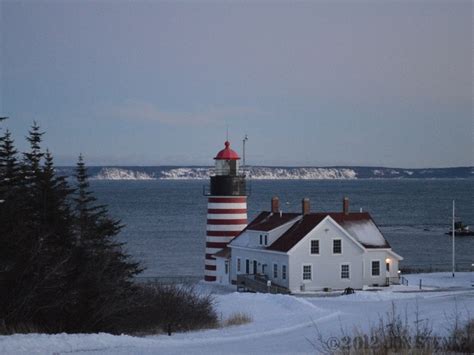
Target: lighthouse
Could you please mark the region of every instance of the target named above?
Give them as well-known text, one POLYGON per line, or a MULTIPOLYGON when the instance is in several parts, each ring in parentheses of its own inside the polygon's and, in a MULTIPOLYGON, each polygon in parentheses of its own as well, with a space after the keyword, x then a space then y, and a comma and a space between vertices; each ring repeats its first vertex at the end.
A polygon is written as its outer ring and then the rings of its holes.
POLYGON ((204 281, 215 282, 217 277, 216 260, 213 255, 225 248, 229 242, 243 230, 247 224, 247 198, 245 174, 239 168, 239 162, 240 158, 236 152, 230 148, 230 143, 226 140, 224 149, 218 152, 214 159, 215 161, 215 170, 210 179, 210 188, 208 194, 208 203, 206 237, 205 264, 204 281))

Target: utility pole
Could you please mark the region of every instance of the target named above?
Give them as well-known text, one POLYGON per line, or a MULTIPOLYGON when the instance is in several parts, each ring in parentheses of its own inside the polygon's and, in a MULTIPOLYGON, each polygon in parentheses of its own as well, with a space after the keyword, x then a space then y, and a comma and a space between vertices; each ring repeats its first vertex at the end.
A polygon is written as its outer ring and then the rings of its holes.
POLYGON ((454 279, 455 275, 455 200, 453 200, 452 211, 452 276, 454 279))

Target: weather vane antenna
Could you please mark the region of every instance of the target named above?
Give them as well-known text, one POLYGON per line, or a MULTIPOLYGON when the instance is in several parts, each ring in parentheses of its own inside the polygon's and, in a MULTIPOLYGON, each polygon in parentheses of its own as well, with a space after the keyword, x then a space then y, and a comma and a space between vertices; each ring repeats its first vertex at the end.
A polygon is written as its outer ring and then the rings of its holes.
POLYGON ((246 164, 245 146, 247 139, 248 141, 248 136, 246 133, 243 139, 243 168, 245 168, 246 164))

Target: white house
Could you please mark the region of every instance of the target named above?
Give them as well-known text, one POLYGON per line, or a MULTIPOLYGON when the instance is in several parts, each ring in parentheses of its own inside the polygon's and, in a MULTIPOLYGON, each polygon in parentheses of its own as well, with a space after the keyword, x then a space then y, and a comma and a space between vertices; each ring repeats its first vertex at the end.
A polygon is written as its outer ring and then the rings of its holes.
POLYGON ((310 213, 309 199, 303 199, 302 213, 282 213, 279 208, 278 198, 273 198, 271 212, 262 212, 223 250, 215 255, 218 274, 218 283, 237 282, 237 275, 256 275, 261 280, 270 280, 271 284, 281 286, 293 293, 312 290, 353 288, 360 289, 366 286, 384 285, 398 279, 398 265, 402 257, 394 252, 370 216, 367 212, 349 212, 349 201, 345 197, 342 212, 318 213, 310 213))

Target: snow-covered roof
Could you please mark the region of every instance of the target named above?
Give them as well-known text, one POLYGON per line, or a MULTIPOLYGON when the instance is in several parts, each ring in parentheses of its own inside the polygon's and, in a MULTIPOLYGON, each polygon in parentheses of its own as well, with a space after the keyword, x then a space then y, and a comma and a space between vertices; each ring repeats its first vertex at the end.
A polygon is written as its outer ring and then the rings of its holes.
POLYGON ((365 212, 348 213, 340 212, 318 213, 311 213, 304 215, 296 213, 289 213, 275 214, 265 211, 259 214, 237 237, 232 240, 229 246, 248 246, 250 241, 250 236, 248 231, 270 231, 280 227, 286 224, 287 228, 283 234, 266 249, 274 251, 287 252, 328 216, 330 217, 346 231, 351 236, 365 248, 369 249, 380 248, 390 248, 389 244, 377 226, 372 219, 369 213, 365 212))
POLYGON ((366 220, 350 221, 346 221, 340 224, 351 236, 361 243, 364 247, 379 247, 384 248, 389 247, 387 242, 378 228, 375 224, 371 218, 366 220))
POLYGON ((302 215, 301 214, 295 213, 282 213, 262 212, 247 226, 246 230, 261 231, 268 232, 277 228, 302 215))
POLYGON ((230 257, 231 253, 231 249, 229 247, 225 247, 220 251, 213 255, 216 258, 221 258, 228 259, 230 257))
POLYGON ((368 212, 353 213, 331 212, 329 213, 310 213, 303 216, 298 220, 277 240, 267 248, 269 250, 287 252, 292 248, 320 223, 328 216, 329 216, 344 229, 365 248, 390 248, 390 246, 383 236, 378 228, 373 221, 368 212))

